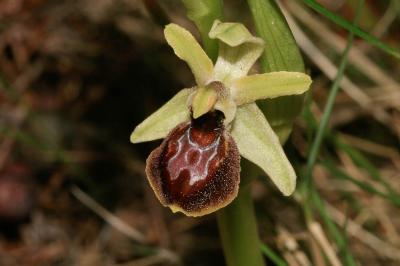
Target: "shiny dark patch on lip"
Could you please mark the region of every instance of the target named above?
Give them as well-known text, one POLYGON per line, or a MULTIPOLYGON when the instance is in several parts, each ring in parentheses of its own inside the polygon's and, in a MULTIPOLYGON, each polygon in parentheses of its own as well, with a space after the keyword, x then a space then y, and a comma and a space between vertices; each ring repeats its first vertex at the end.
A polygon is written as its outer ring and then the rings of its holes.
POLYGON ((161 173, 164 180, 164 185, 163 190, 170 200, 174 199, 179 200, 195 195, 198 191, 204 188, 209 181, 215 174, 221 160, 224 159, 226 148, 224 144, 224 138, 222 134, 223 129, 221 124, 217 120, 213 112, 212 114, 207 114, 188 125, 174 132, 170 137, 161 157, 161 173))

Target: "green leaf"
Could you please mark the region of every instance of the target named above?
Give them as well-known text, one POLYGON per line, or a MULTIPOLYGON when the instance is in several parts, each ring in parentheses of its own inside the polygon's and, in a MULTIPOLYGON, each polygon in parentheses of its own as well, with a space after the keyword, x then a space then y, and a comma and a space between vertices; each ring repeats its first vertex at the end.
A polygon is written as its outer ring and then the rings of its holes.
POLYGON ((218 53, 218 44, 217 40, 211 39, 209 38, 208 34, 215 20, 222 18, 223 4, 223 0, 182 0, 182 1, 186 8, 188 17, 195 23, 201 35, 203 43, 203 47, 211 59, 216 60, 218 53))
POLYGON ((293 193, 296 183, 296 175, 292 166, 288 160, 280 144, 279 140, 262 113, 255 103, 238 107, 231 134, 235 140, 241 155, 245 158, 257 165, 265 171, 283 194, 287 196, 293 193))
MULTIPOLYGON (((344 75, 348 60, 348 55, 353 44, 354 36, 352 32, 348 37, 347 43, 340 62, 339 66, 338 71, 330 89, 326 105, 325 105, 322 117, 316 133, 315 139, 311 145, 310 150, 308 155, 306 173, 306 182, 312 182, 312 171, 315 164, 317 160, 320 149, 323 142, 330 117, 333 111, 333 108, 335 103, 336 97, 340 89, 340 83, 344 75)), ((360 13, 359 9, 354 20, 354 24, 356 23, 360 13)))
POLYGON ((231 88, 231 92, 237 104, 240 105, 256 101, 257 100, 268 98, 273 98, 281 96, 294 95, 301 94, 308 90, 312 81, 310 77, 304 73, 280 71, 281 72, 273 72, 248 76, 235 80, 231 88))
POLYGON ((281 266, 287 266, 287 264, 283 258, 282 258, 266 245, 262 243, 261 242, 260 247, 261 251, 265 254, 264 255, 268 257, 274 264, 274 265, 281 266))
POLYGON ((366 182, 361 181, 349 175, 338 168, 334 163, 329 160, 323 160, 322 164, 335 178, 342 179, 346 180, 354 184, 363 190, 371 194, 374 194, 388 200, 398 207, 400 207, 400 197, 397 195, 390 194, 382 191, 374 186, 369 184, 366 182))
POLYGON ((159 109, 147 118, 140 124, 135 128, 130 137, 130 141, 133 143, 137 143, 149 141, 166 137, 171 130, 180 123, 190 120, 190 113, 187 104, 188 97, 192 93, 193 89, 184 89, 179 92, 170 100, 159 109))
POLYGON ((373 36, 367 33, 352 23, 337 15, 331 12, 317 2, 313 0, 301 0, 310 7, 338 25, 346 29, 351 32, 355 35, 360 37, 372 45, 397 58, 400 58, 400 51, 397 50, 380 41, 380 40, 373 36))
POLYGON ((193 113, 193 118, 195 119, 210 111, 214 106, 217 100, 218 95, 216 91, 212 88, 208 87, 200 87, 198 88, 197 88, 191 104, 193 113))
MULTIPOLYGON (((289 71, 304 72, 304 64, 295 40, 282 13, 277 5, 275 0, 247 0, 249 6, 254 19, 254 22, 257 33, 265 42, 265 50, 261 57, 261 65, 264 72, 283 71, 289 71)), ((303 95, 293 95, 271 99, 256 102, 264 113, 273 129, 280 137, 282 143, 285 142, 291 129, 293 121, 301 111, 303 103, 303 95)))
POLYGON ((183 28, 175 24, 170 24, 166 26, 164 31, 165 37, 169 45, 173 48, 176 55, 183 60, 188 64, 196 80, 196 82, 199 86, 203 86, 207 84, 212 78, 213 70, 213 64, 210 58, 209 58, 190 32, 183 28))
POLYGON ((248 3, 253 16, 257 34, 265 41, 265 50, 261 57, 261 63, 262 67, 265 72, 282 71, 291 71, 304 72, 304 66, 303 61, 295 40, 282 13, 277 5, 275 0, 248 0, 248 3))
POLYGON ((258 58, 260 57, 264 47, 263 41, 259 38, 253 36, 246 28, 243 24, 237 23, 223 23, 217 20, 216 20, 209 34, 210 38, 212 38, 220 40, 220 48, 219 55, 214 70, 216 79, 222 81, 229 86, 230 82, 236 78, 245 76, 258 58))

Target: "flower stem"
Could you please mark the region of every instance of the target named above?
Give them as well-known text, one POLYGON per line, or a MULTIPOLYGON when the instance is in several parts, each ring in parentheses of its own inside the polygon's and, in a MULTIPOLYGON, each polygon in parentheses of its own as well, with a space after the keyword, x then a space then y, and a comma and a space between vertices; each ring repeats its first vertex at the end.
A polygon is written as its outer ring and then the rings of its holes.
POLYGON ((239 195, 231 204, 217 212, 218 223, 227 265, 232 266, 261 266, 265 265, 263 257, 260 250, 260 244, 255 216, 254 208, 250 191, 250 185, 246 184, 240 188, 239 195))

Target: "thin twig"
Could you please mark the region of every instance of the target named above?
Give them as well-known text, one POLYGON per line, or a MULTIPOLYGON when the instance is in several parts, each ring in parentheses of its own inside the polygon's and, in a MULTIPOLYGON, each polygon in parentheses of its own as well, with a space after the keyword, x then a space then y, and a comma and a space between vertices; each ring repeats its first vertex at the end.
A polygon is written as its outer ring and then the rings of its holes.
POLYGON ((144 235, 140 232, 126 223, 116 216, 107 210, 99 204, 88 195, 76 186, 71 187, 71 193, 82 203, 89 208, 94 212, 101 217, 109 224, 117 230, 122 233, 134 240, 141 243, 144 243, 146 239, 144 235))

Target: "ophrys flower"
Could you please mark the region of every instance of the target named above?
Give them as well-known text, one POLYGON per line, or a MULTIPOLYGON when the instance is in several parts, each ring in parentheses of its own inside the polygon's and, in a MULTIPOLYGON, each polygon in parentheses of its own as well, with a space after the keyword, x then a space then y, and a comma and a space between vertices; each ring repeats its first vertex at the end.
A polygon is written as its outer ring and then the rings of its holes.
POLYGON ((222 23, 216 20, 208 36, 219 40, 219 57, 214 65, 190 33, 176 24, 167 25, 164 32, 167 41, 178 57, 187 62, 194 75, 197 85, 189 89, 183 89, 168 102, 136 127, 131 136, 131 142, 135 143, 165 138, 161 145, 151 153, 147 161, 146 172, 149 182, 161 203, 171 208, 174 212, 179 211, 191 216, 198 216, 210 213, 229 204, 237 195, 240 180, 239 173, 240 155, 262 168, 284 195, 290 195, 295 189, 296 175, 281 146, 278 139, 261 111, 254 102, 261 99, 304 93, 312 83, 310 77, 303 73, 285 71, 251 75, 247 74, 264 49, 263 40, 254 36, 240 23, 222 23))

